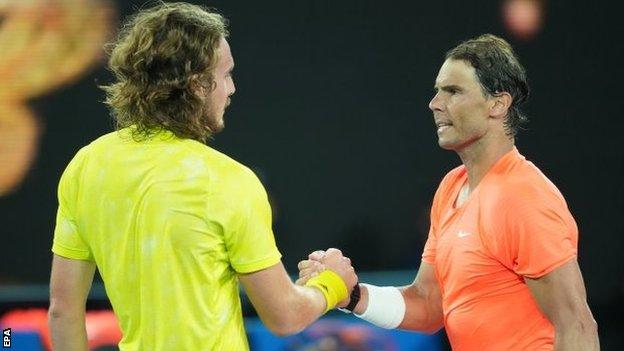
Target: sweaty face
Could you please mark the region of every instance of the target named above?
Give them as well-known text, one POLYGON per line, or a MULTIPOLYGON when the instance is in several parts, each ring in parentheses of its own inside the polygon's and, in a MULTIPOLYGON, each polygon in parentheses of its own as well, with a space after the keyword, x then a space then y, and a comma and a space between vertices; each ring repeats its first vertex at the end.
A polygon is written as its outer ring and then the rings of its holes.
POLYGON ((208 98, 207 120, 213 132, 220 132, 224 127, 224 113, 226 108, 230 103, 230 96, 234 94, 235 90, 232 74, 234 66, 234 62, 228 42, 222 37, 219 47, 218 54, 217 63, 213 73, 215 82, 214 89, 209 93, 208 98))
POLYGON ((475 70, 467 61, 448 59, 443 63, 435 82, 436 93, 429 104, 429 108, 433 111, 434 119, 437 128, 438 142, 441 147, 448 150, 460 151, 476 142, 487 134, 489 125, 489 100, 484 94, 478 80, 475 70))

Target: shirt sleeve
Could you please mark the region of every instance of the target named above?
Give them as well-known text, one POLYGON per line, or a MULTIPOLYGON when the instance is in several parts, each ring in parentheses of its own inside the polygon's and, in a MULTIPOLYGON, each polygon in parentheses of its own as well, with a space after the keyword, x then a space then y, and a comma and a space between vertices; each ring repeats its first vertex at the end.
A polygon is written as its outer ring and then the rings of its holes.
POLYGON ((81 260, 93 260, 93 257, 88 246, 79 230, 76 220, 75 213, 75 209, 78 207, 77 200, 80 172, 85 154, 84 149, 79 151, 69 164, 61 177, 58 188, 58 200, 59 204, 57 212, 52 251, 58 255, 67 258, 81 260))
POLYGON ((552 194, 524 189, 524 191, 516 191, 513 198, 505 200, 498 209, 503 209, 502 216, 495 216, 495 237, 499 238, 492 241, 492 249, 494 253, 502 263, 517 274, 530 278, 538 278, 556 269, 577 255, 578 230, 575 222, 567 207, 563 198, 552 194))
POLYGON ((231 227, 224 230, 225 241, 231 265, 238 273, 249 273, 267 268, 281 261, 281 255, 277 248, 272 229, 272 220, 271 209, 266 192, 260 181, 249 169, 239 184, 238 203, 231 227))

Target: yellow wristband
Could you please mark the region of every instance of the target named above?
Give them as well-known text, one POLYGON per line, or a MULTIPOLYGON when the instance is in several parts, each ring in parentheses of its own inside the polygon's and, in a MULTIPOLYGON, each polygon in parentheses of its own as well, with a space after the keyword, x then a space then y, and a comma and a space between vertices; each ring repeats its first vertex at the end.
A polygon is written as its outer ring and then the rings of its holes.
POLYGON ((320 290, 324 296, 327 302, 326 312, 334 308, 338 302, 342 301, 348 297, 348 291, 346 285, 340 276, 331 270, 325 270, 319 274, 319 275, 308 280, 305 285, 309 287, 314 287, 320 290))

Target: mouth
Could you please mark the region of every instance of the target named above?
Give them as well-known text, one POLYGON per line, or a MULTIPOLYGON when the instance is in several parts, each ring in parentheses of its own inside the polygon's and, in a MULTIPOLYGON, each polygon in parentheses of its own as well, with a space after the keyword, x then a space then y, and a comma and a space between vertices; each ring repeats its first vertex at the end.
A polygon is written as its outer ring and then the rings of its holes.
POLYGON ((439 134, 452 126, 452 123, 445 121, 436 121, 437 131, 439 134))

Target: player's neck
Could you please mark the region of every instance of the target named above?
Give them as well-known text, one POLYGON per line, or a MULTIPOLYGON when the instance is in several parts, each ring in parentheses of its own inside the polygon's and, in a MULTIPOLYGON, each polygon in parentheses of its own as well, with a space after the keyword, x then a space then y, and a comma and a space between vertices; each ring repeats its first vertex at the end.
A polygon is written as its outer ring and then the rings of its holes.
POLYGON ((470 191, 474 190, 493 165, 503 156, 513 149, 514 145, 514 139, 506 136, 502 138, 496 138, 492 140, 479 140, 457 152, 467 170, 468 176, 468 183, 470 191))

